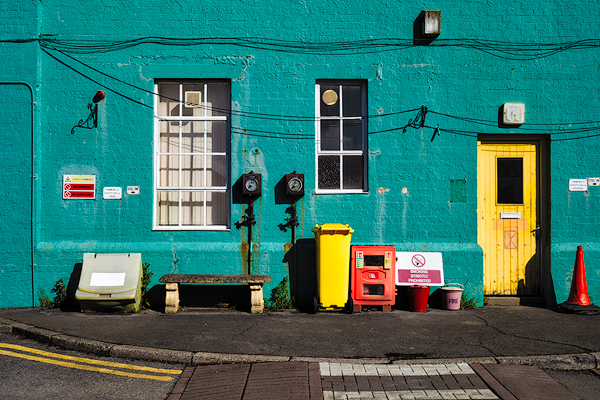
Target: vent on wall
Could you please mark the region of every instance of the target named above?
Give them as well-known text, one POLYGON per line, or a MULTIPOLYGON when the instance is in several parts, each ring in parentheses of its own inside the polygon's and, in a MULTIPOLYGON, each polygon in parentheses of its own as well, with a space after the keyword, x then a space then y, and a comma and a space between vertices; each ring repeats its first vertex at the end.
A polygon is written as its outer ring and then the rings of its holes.
POLYGON ((185 102, 184 106, 187 108, 197 108, 201 107, 201 105, 202 93, 197 91, 186 91, 185 94, 185 102))

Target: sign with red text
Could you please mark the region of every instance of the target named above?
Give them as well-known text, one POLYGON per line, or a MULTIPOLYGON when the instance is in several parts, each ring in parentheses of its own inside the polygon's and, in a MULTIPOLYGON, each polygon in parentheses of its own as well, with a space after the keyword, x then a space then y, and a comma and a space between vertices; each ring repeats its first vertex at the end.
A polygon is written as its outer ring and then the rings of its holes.
POLYGON ((434 252, 396 252, 396 285, 401 286, 410 286, 414 285, 427 286, 440 286, 444 285, 442 253, 434 252))
POLYGON ((95 199, 96 175, 63 175, 63 199, 95 199))

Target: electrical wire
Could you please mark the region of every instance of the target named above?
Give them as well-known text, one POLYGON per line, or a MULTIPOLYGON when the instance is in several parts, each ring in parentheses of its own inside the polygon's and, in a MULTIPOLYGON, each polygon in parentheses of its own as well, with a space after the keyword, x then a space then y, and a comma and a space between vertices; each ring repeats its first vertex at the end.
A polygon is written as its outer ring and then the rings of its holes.
MULTIPOLYGON (((183 47, 225 45, 238 47, 306 55, 343 55, 370 54, 400 50, 418 46, 424 42, 418 39, 386 38, 376 38, 360 40, 338 41, 329 42, 323 41, 297 41, 252 37, 209 37, 189 38, 143 37, 125 40, 78 40, 40 37, 40 46, 46 46, 69 53, 80 54, 90 54, 117 51, 146 44, 154 44, 166 46, 178 46, 183 47)), ((600 47, 600 39, 585 39, 567 42, 549 43, 524 43, 466 38, 450 39, 443 39, 437 38, 434 42, 426 42, 429 48, 444 47, 453 47, 477 50, 495 57, 511 60, 527 61, 549 57, 568 50, 585 49, 596 49, 600 47)))
MULTIPOLYGON (((293 122, 308 121, 316 121, 316 116, 295 116, 261 113, 246 111, 239 111, 200 104, 194 104, 190 104, 209 111, 252 118, 279 121, 289 121, 293 122)), ((175 99, 135 85, 115 77, 97 69, 81 61, 74 57, 59 50, 55 50, 59 53, 77 62, 87 68, 106 77, 151 95, 175 102, 180 102, 180 99, 175 99)), ((362 118, 373 118, 390 116, 417 111, 419 109, 411 109, 401 111, 381 114, 369 115, 362 118)), ((55 57, 52 57, 63 65, 67 65, 55 57)), ((87 76, 79 71, 75 71, 86 78, 87 76)), ((113 89, 109 89, 105 86, 109 90, 118 93, 113 89)), ((96 83, 97 82, 88 77, 91 80, 96 83)), ((74 68, 69 66, 70 70, 74 68)))
MULTIPOLYGON (((420 128, 438 129, 444 132, 464 136, 477 137, 481 132, 446 128, 432 127, 424 124, 425 118, 424 114, 429 113, 463 122, 491 127, 497 127, 497 122, 447 114, 434 111, 423 106, 419 109, 414 109, 384 114, 370 115, 362 118, 372 118, 392 116, 417 111, 422 114, 409 121, 407 125, 376 131, 369 132, 369 134, 385 133, 401 130, 405 132, 407 128, 420 128), (419 117, 422 119, 420 124, 415 122, 419 117)), ((180 102, 180 99, 173 99, 168 97, 140 87, 110 75, 90 66, 61 50, 56 49, 51 46, 43 46, 42 51, 62 65, 100 86, 130 101, 148 108, 153 109, 154 107, 143 103, 128 96, 106 85, 101 83, 68 64, 49 52, 48 49, 54 50, 89 69, 108 78, 148 94, 176 102, 180 102)), ((535 134, 565 135, 599 131, 600 127, 596 126, 581 127, 564 129, 565 126, 598 124, 600 121, 588 121, 586 122, 575 122, 559 124, 548 124, 540 123, 527 125, 548 127, 561 130, 558 132, 540 132, 538 128, 518 127, 519 131, 535 134)), ((315 121, 318 117, 308 116, 290 116, 221 109, 214 107, 199 105, 201 107, 215 111, 250 118, 275 121, 298 122, 306 122, 315 121)), ((313 139, 314 135, 306 135, 291 133, 285 133, 250 129, 246 128, 234 127, 231 132, 252 136, 271 137, 302 139, 313 139)), ((553 138, 552 141, 560 141, 584 139, 599 136, 600 134, 595 134, 571 138, 553 138)))
POLYGON ((42 51, 62 65, 66 67, 87 79, 106 89, 115 94, 128 100, 143 106, 149 108, 153 109, 154 107, 150 106, 132 98, 121 93, 101 83, 82 73, 81 72, 65 63, 44 49, 42 47, 42 51))

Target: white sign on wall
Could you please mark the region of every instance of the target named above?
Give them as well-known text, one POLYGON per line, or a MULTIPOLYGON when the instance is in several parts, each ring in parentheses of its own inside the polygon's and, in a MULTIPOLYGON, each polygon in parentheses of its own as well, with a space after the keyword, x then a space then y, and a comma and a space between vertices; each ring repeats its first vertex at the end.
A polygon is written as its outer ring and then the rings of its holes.
POLYGON ((569 191, 587 191, 588 189, 588 180, 586 179, 569 179, 569 191))
POLYGON ((122 197, 122 188, 120 187, 104 187, 103 190, 103 199, 121 199, 122 197))

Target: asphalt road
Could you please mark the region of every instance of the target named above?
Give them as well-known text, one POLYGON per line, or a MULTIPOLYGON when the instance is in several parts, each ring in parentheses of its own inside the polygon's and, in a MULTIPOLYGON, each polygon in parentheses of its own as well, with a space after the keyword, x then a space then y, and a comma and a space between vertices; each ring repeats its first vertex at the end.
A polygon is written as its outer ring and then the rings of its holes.
POLYGON ((59 359, 52 356, 57 354, 106 362, 170 370, 182 370, 183 366, 177 365, 99 357, 72 351, 66 351, 8 334, 0 334, 0 399, 20 400, 45 399, 116 399, 163 400, 169 395, 179 376, 177 373, 170 374, 153 371, 136 370, 124 366, 120 367, 92 364, 83 360, 59 359), (75 369, 72 365, 82 367, 101 368, 105 371, 75 369), (134 374, 138 374, 167 380, 157 380, 144 377, 135 377, 134 374), (42 361, 20 358, 24 356, 29 357, 39 357, 42 361), (127 374, 126 376, 116 375, 107 371, 116 371, 127 374), (58 365, 52 362, 64 362, 71 366, 58 365), (42 350, 43 354, 34 354, 34 350, 42 350), (15 348, 11 345, 23 346, 28 349, 15 348))
POLYGON ((590 370, 561 370, 543 369, 543 371, 567 389, 581 400, 598 400, 600 397, 600 375, 590 370))

